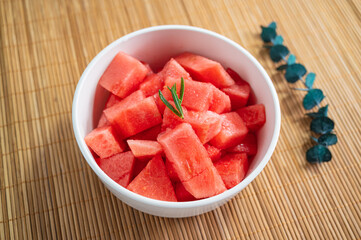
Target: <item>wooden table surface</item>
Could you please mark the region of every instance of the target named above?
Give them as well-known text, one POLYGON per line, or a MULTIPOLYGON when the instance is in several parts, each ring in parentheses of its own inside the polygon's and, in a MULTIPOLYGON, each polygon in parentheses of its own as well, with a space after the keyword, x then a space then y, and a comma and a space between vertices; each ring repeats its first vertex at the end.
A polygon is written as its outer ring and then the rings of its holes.
POLYGON ((258 0, 166 1, 136 0, 102 1, 88 0, 0 0, 0 69, 1 73, 0 96, 0 239, 239 239, 361 239, 361 233, 361 66, 361 0, 282 0, 264 1, 258 0), (71 109, 73 94, 77 83, 84 69, 94 56, 111 42, 126 34, 139 29, 164 24, 180 24, 197 26, 217 32, 237 42, 257 58, 268 72, 275 85, 281 103, 282 117, 282 127, 279 141, 271 160, 261 174, 245 189, 225 205, 209 213, 194 217, 181 219, 169 219, 152 216, 133 209, 114 197, 104 186, 86 163, 77 146, 72 130, 71 109), (278 32, 285 38, 285 44, 309 70, 317 73, 316 86, 324 90, 331 118, 335 120, 339 144, 330 148, 333 154, 332 162, 319 165, 309 165, 305 159, 305 150, 312 145, 310 140, 309 119, 305 117, 301 105, 303 93, 292 91, 263 48, 260 36, 260 25, 268 24, 273 20, 278 23, 278 32))

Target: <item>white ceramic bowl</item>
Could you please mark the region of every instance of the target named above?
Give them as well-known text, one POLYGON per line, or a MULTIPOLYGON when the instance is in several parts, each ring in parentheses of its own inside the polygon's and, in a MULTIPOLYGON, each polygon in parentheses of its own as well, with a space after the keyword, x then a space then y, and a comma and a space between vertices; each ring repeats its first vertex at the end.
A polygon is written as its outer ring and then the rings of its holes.
POLYGON ((273 85, 265 70, 253 56, 235 42, 219 34, 203 29, 195 27, 175 25, 167 25, 143 29, 129 34, 111 43, 96 56, 87 67, 81 77, 77 86, 73 100, 72 113, 73 127, 76 139, 80 149, 87 162, 100 179, 111 192, 122 201, 139 210, 154 215, 168 217, 184 217, 197 215, 212 210, 225 203, 248 185, 262 170, 270 159, 276 145, 279 135, 281 118, 278 97, 273 85), (84 138, 93 128, 94 123, 98 120, 108 93, 98 85, 98 81, 112 59, 120 50, 150 64, 154 68, 160 68, 169 58, 185 51, 193 52, 218 61, 225 67, 229 67, 233 69, 249 82, 253 90, 257 103, 265 104, 267 122, 258 133, 258 152, 251 164, 246 177, 240 184, 216 196, 201 200, 190 202, 169 202, 151 199, 134 193, 119 185, 110 178, 99 168, 85 143, 84 138))

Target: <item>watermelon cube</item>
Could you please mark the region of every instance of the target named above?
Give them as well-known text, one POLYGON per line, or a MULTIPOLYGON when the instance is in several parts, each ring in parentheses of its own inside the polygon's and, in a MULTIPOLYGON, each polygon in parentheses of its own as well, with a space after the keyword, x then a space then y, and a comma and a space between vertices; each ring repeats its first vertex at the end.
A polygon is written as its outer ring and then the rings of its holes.
POLYGON ((118 107, 117 108, 118 104, 110 108, 104 110, 106 117, 112 126, 114 126, 116 130, 120 137, 124 139, 130 136, 132 136, 143 131, 159 124, 162 122, 162 119, 156 104, 155 103, 153 97, 149 97, 125 107, 118 107))
POLYGON ((105 158, 109 157, 113 155, 124 151, 126 147, 124 143, 124 142, 118 140, 112 127, 110 126, 106 126, 98 128, 97 128, 93 130, 86 136, 84 140, 88 147, 92 149, 100 158, 105 158))
POLYGON ((157 93, 158 93, 158 90, 163 88, 163 81, 162 77, 158 74, 152 74, 148 76, 147 76, 145 80, 140 84, 140 90, 144 93, 146 97, 152 96, 157 93))
POLYGON ((134 167, 131 179, 131 181, 144 169, 150 160, 151 159, 138 159, 136 158, 135 160, 134 167))
POLYGON ((215 112, 219 114, 229 112, 231 109, 231 101, 229 96, 222 91, 217 88, 213 86, 212 87, 213 92, 212 96, 211 101, 209 105, 209 110, 215 112))
POLYGON ((217 161, 221 156, 222 154, 221 149, 219 149, 209 144, 204 144, 204 146, 206 149, 208 154, 212 161, 213 162, 217 161))
POLYGON ((160 124, 158 125, 153 127, 139 133, 131 137, 131 139, 140 140, 157 140, 157 137, 161 131, 161 126, 160 124))
POLYGON ((106 118, 104 113, 103 112, 98 122, 97 128, 105 126, 108 126, 109 124, 108 120, 106 118))
POLYGON ((250 132, 249 132, 243 140, 237 145, 231 148, 227 149, 228 152, 239 153, 245 153, 249 156, 255 155, 257 152, 257 139, 254 133, 250 132))
MULTIPOLYGON (((168 108, 167 108, 164 110, 162 126, 162 131, 164 131, 168 128, 174 128, 178 125, 182 123, 186 122, 188 111, 185 107, 182 107, 183 112, 184 116, 184 119, 182 119, 176 115, 168 108)), ((169 102, 173 107, 175 106, 173 101, 169 101, 169 102)))
POLYGON ((230 76, 236 83, 241 83, 245 81, 245 80, 242 79, 237 72, 236 72, 232 69, 231 68, 227 68, 226 71, 230 76))
POLYGON ((98 83, 104 88, 120 98, 124 98, 136 89, 145 77, 148 71, 146 67, 138 60, 120 51, 113 59, 103 74, 98 83))
POLYGON ((181 79, 183 76, 183 79, 188 80, 192 80, 188 72, 176 61, 172 58, 165 64, 165 65, 160 73, 159 71, 159 75, 163 77, 162 82, 166 82, 169 79, 181 79))
POLYGON ((221 65, 221 64, 217 62, 201 56, 190 53, 183 53, 174 59, 187 71, 191 74, 192 78, 199 81, 208 82, 219 88, 227 87, 235 84, 234 80, 233 80, 221 65))
POLYGON ((182 123, 173 129, 169 129, 158 137, 158 141, 162 146, 167 158, 171 164, 187 191, 197 198, 203 198, 215 195, 225 190, 225 187, 219 175, 215 169, 210 159, 206 150, 195 133, 190 124, 186 123, 182 123))
POLYGON ((197 199, 187 191, 184 186, 181 182, 177 182, 175 185, 175 192, 178 202, 191 201, 193 201, 197 199))
POLYGON ((256 131, 260 129, 265 123, 266 121, 265 106, 262 104, 254 104, 256 105, 251 105, 237 110, 237 112, 243 120, 247 127, 250 131, 256 131))
POLYGON ((147 76, 152 75, 154 73, 149 64, 142 61, 140 62, 146 67, 147 71, 146 77, 147 76))
POLYGON ((141 195, 147 197, 159 200, 168 201, 177 201, 173 186, 167 174, 165 166, 163 161, 161 157, 158 155, 151 159, 147 165, 134 179, 128 186, 129 190, 141 195))
POLYGON ((164 151, 167 158, 174 168, 181 181, 185 181, 190 179, 196 176, 212 165, 211 159, 209 157, 206 150, 195 133, 190 124, 186 123, 182 123, 173 129, 169 129, 163 133, 158 136, 158 141, 162 146, 164 151))
POLYGON ((182 182, 182 183, 187 191, 197 199, 211 197, 219 194, 225 191, 226 189, 221 177, 214 166, 212 164, 212 166, 206 169, 202 172, 189 180, 182 182))
MULTIPOLYGON (((209 109, 210 104, 213 94, 212 84, 209 84, 200 82, 184 79, 184 96, 183 100, 182 105, 183 106, 190 110, 201 111, 205 111, 209 109)), ((177 93, 179 97, 181 85, 181 78, 167 78, 165 81, 165 89, 167 86, 171 88, 176 83, 177 93)), ((164 97, 168 100, 173 100, 172 96, 169 90, 164 91, 166 92, 162 91, 164 97)))
POLYGON ((134 156, 138 158, 149 158, 154 156, 163 152, 162 148, 158 142, 157 141, 145 140, 134 140, 128 139, 130 140, 127 140, 128 145, 134 156))
POLYGON ((236 145, 240 143, 245 137, 248 132, 248 130, 245 124, 240 116, 235 112, 229 112, 231 113, 227 113, 220 115, 223 116, 222 128, 218 135, 215 136, 210 142, 212 145, 218 148, 223 149, 231 147, 236 145))
POLYGON ((97 160, 97 162, 100 168, 113 180, 119 184, 124 187, 127 187, 130 181, 132 174, 134 166, 135 159, 133 155, 129 150, 128 152, 120 153, 114 155, 108 158, 102 158, 97 160))
POLYGON ((179 182, 180 180, 171 162, 167 159, 166 158, 165 164, 167 172, 167 173, 169 177, 172 182, 179 182))
MULTIPOLYGON (((155 93, 153 96, 153 98, 156 104, 158 109, 161 114, 162 115, 163 115, 166 107, 165 105, 161 100, 159 96, 159 93, 155 93)), ((166 93, 167 90, 168 92, 168 89, 163 89, 162 92, 164 96, 166 93)))
POLYGON ((144 99, 145 99, 145 95, 144 94, 141 90, 137 90, 118 102, 112 105, 111 107, 118 108, 125 108, 134 104, 135 103, 139 102, 144 99))
POLYGON ((209 141, 214 137, 221 131, 223 118, 219 114, 209 111, 202 112, 188 111, 186 116, 185 117, 185 121, 189 123, 192 127, 200 140, 202 144, 204 144, 209 141))
POLYGON ((115 95, 111 93, 110 94, 107 101, 105 105, 105 108, 104 109, 108 108, 120 102, 122 99, 115 95))
POLYGON ((222 91, 227 94, 230 98, 232 107, 232 110, 235 110, 240 108, 246 106, 247 103, 250 95, 251 90, 250 86, 247 82, 243 81, 244 82, 239 82, 236 84, 226 88, 223 88, 222 91))
POLYGON ((235 186, 243 180, 248 170, 249 165, 247 157, 247 155, 243 153, 239 153, 235 154, 229 154, 225 156, 218 161, 214 163, 214 165, 222 179, 227 189, 229 189, 235 186))

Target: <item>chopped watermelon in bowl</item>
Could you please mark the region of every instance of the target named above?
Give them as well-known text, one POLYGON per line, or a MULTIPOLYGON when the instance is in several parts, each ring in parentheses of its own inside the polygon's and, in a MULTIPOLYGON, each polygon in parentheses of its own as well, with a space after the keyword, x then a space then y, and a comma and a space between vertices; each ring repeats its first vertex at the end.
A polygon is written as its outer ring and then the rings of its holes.
MULTIPOLYGON (((194 27, 174 25, 147 28, 127 35, 112 43, 98 54, 87 67, 78 83, 73 102, 73 128, 80 150, 90 166, 110 191, 122 201, 139 210, 155 215, 169 217, 184 217, 196 215, 212 210, 226 202, 250 183, 261 171, 269 160, 277 143, 280 127, 280 109, 276 92, 266 72, 250 54, 236 43, 214 32, 194 27), (184 78, 185 83, 184 100, 181 105, 184 109, 184 119, 174 118, 155 93, 158 88, 176 83, 179 94, 180 77, 184 78), (247 102, 250 93, 255 96, 256 107, 248 107, 247 102), (94 156, 100 154, 105 158, 95 159, 89 147, 95 147, 94 156), (93 132, 99 121, 100 130, 93 132), (116 83, 112 78, 124 79, 116 83), (103 112, 105 104, 110 107, 103 112), (119 165, 128 167, 119 170, 119 165), (236 72, 241 76, 233 77, 236 72), (115 67, 124 65, 122 69, 115 67), (230 166, 232 171, 227 172, 230 166)), ((172 97, 168 89, 161 89, 166 99, 172 104, 172 97)))

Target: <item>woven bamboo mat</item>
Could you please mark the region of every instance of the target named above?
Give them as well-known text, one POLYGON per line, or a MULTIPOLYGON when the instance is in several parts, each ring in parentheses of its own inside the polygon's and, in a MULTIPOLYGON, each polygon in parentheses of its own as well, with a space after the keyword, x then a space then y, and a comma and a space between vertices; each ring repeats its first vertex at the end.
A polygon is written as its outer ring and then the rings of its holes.
POLYGON ((1 41, 0 62, 1 79, 0 90, 0 239, 235 239, 242 238, 269 239, 361 239, 361 143, 361 2, 357 0, 251 1, 230 0, 218 1, 162 1, 138 0, 134 1, 42 0, 0 0, 1 41), (83 159, 73 136, 71 117, 71 107, 74 90, 82 72, 94 56, 109 43, 130 32, 146 27, 161 24, 181 24, 199 26, 222 34, 241 44, 257 58, 269 73, 275 85, 280 98, 282 113, 282 126, 280 139, 272 159, 261 174, 244 190, 225 205, 212 212, 200 216, 181 219, 170 219, 151 216, 133 209, 116 198, 106 189, 83 159), (330 115, 335 121, 339 144, 332 147, 333 161, 323 165, 310 165, 305 162, 305 151, 311 145, 308 119, 304 115, 301 104, 303 94, 291 90, 262 48, 259 25, 269 23, 272 19, 276 21, 288 47, 307 68, 317 73, 316 86, 324 90, 330 107, 330 115))

